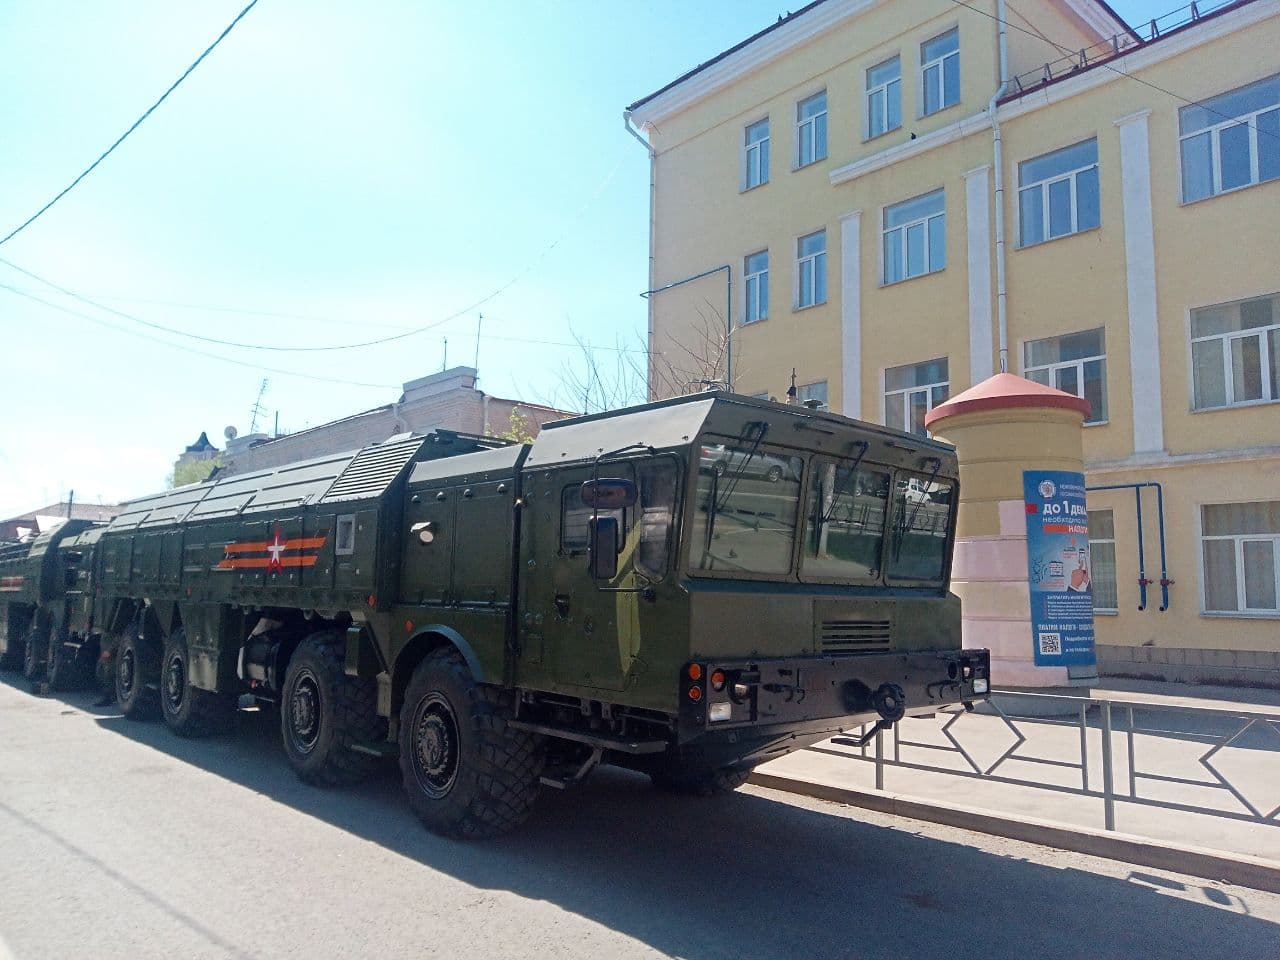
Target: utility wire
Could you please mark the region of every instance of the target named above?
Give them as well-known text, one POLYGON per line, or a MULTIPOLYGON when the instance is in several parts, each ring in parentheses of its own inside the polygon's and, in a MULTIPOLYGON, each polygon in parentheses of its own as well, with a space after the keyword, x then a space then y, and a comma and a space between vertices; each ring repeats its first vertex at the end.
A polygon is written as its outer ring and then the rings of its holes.
POLYGON ((141 331, 123 327, 105 320, 44 299, 1 282, 1 289, 41 304, 49 308, 131 336, 135 336, 153 343, 218 361, 262 372, 267 372, 312 381, 352 386, 382 389, 400 389, 402 384, 364 382, 303 373, 242 361, 181 344, 174 343, 147 334, 141 331))
POLYGON ((91 173, 163 103, 168 97, 200 64, 209 55, 256 4, 259 0, 252 0, 222 32, 157 100, 109 147, 68 185, 25 221, 0 239, 0 245, 6 243, 36 220, 73 189, 91 173))
MULTIPOLYGON (((1203 101, 1192 100, 1166 88, 1113 66, 1109 60, 1096 61, 1103 67, 1118 75, 1134 81, 1190 106, 1198 107, 1225 120, 1237 120, 1238 117, 1223 113, 1207 106, 1203 101)), ((964 0, 951 0, 957 5, 1030 36, 1049 45, 1065 55, 1074 55, 1077 51, 1053 41, 1047 37, 974 6, 964 0)), ((1129 52, 1140 50, 1150 41, 1142 42, 1125 53, 1117 54, 1117 58, 1125 56, 1129 52)), ((1280 139, 1280 137, 1254 124, 1254 128, 1260 133, 1280 139)))
POLYGON ((468 314, 496 298, 532 272, 566 239, 613 179, 622 163, 622 156, 616 163, 559 236, 508 280, 483 297, 463 308, 436 321, 401 332, 366 341, 344 344, 293 346, 264 345, 204 336, 147 320, 103 304, 60 285, 6 259, 0 257, 0 263, 65 295, 95 308, 141 325, 173 335, 215 345, 243 349, 277 352, 328 352, 364 348, 400 341, 434 329, 468 314))

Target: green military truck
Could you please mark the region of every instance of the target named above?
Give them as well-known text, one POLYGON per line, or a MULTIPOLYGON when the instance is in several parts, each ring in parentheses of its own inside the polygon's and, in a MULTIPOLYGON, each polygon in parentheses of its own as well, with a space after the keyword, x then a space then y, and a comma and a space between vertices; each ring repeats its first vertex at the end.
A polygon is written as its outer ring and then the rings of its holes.
POLYGON ((159 714, 178 735, 194 736, 221 729, 246 693, 278 708, 284 754, 303 780, 329 785, 357 781, 381 755, 397 755, 410 803, 429 829, 474 838, 507 830, 524 819, 542 786, 565 787, 605 762, 645 772, 664 790, 704 794, 738 787, 755 765, 834 734, 987 696, 989 654, 961 646, 959 601, 948 593, 957 478, 955 454, 947 445, 824 413, 726 394, 706 394, 548 424, 530 446, 447 432, 393 438, 355 452, 222 478, 134 501, 80 552, 93 599, 91 614, 122 710, 131 718, 159 714))
POLYGON ((93 606, 89 583, 94 544, 103 531, 84 520, 68 520, 30 540, 0 545, 0 669, 20 669, 32 682, 46 679, 54 690, 67 690, 93 669, 98 652, 92 625, 93 606))

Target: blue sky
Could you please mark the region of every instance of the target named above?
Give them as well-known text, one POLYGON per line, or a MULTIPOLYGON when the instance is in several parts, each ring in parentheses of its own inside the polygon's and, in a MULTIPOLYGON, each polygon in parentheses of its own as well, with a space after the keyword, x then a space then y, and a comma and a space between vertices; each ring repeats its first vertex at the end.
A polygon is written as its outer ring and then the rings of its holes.
MULTIPOLYGON (((276 346, 346 344, 437 323, 431 331, 379 347, 331 352, 274 352, 214 346, 164 334, 68 298, 0 264, 0 283, 64 309, 60 310, 0 288, 0 517, 59 500, 73 487, 78 500, 111 502, 160 489, 179 451, 205 429, 218 444, 226 424, 244 432, 263 377, 265 421, 293 430, 396 399, 400 383, 440 369, 447 335, 450 365, 475 361, 477 312, 485 313, 479 363, 483 390, 533 401, 568 401, 557 388, 574 332, 600 345, 641 344, 647 274, 647 158, 621 124, 623 107, 775 20, 785 8, 758 0, 538 3, 263 0, 140 129, 71 194, 0 250, 0 256, 46 279, 146 321, 221 339, 276 346), (440 322, 505 286, 499 296, 456 319, 440 322)), ((113 141, 230 22, 246 0, 175 4, 150 0, 0 0, 0 236, 27 218, 113 141)), ((1164 13, 1176 3, 1113 0, 1130 23, 1164 13)))

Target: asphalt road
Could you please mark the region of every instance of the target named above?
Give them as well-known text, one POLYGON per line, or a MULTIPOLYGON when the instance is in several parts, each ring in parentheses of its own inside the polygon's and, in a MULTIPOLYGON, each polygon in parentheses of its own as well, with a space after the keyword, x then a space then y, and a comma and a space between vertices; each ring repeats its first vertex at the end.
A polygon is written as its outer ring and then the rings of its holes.
POLYGON ((575 790, 545 795, 533 819, 518 834, 479 846, 444 840, 423 831, 404 805, 394 767, 369 785, 328 792, 296 782, 279 752, 276 730, 267 714, 241 713, 235 735, 197 742, 181 741, 159 724, 128 723, 112 709, 92 709, 88 693, 38 698, 9 673, 0 682, 0 958, 444 957, 455 958, 748 958, 1121 957, 1280 958, 1280 900, 1277 896, 749 788, 716 801, 683 800, 656 793, 643 778, 606 769, 575 790))

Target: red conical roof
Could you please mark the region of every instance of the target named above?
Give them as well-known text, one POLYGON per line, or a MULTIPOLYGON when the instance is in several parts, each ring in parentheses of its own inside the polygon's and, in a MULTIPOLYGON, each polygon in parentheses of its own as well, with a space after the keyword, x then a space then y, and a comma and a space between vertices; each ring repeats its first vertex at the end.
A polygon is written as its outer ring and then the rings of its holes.
POLYGON ((938 421, 960 414, 1003 409, 1034 407, 1068 409, 1077 411, 1087 418, 1090 411, 1090 403, 1083 398, 1026 379, 1009 373, 999 373, 976 385, 936 407, 926 415, 925 424, 929 429, 938 421))

